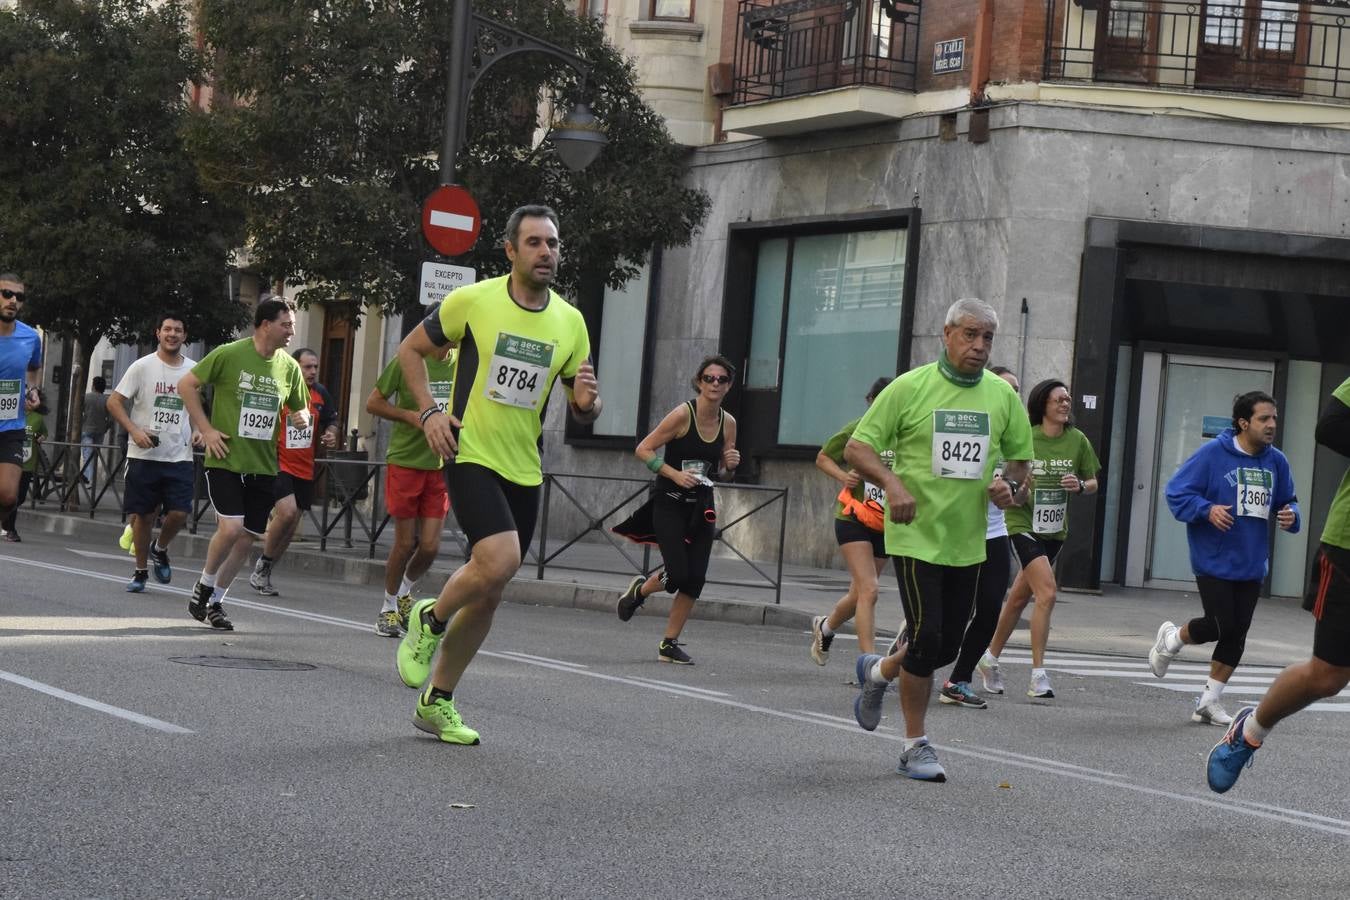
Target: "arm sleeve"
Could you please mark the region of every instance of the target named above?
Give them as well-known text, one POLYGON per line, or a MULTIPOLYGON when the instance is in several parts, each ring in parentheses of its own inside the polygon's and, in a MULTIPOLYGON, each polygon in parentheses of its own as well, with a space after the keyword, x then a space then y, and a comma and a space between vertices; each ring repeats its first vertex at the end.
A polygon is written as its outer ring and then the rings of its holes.
POLYGON ((374 388, 387 400, 400 392, 402 384, 402 373, 401 366, 396 356, 385 368, 377 380, 374 388))
POLYGON ((895 445, 901 417, 904 405, 906 384, 898 377, 883 389, 859 421, 850 439, 869 445, 879 454, 895 445))
POLYGON ((220 347, 209 353, 190 370, 194 374, 204 387, 213 383, 215 377, 219 371, 220 347))
POLYGON ((1193 455, 1178 468, 1166 485, 1166 500, 1170 511, 1177 520, 1184 523, 1198 522, 1207 518, 1210 507, 1214 505, 1203 493, 1207 484, 1206 447, 1193 455))
POLYGON ((309 389, 298 363, 294 364, 292 371, 292 379, 289 393, 285 403, 292 410, 307 410, 309 406, 309 389))
MULTIPOLYGON (((113 390, 129 401, 134 401, 139 391, 139 374, 142 368, 140 360, 136 360, 129 366, 116 386, 113 390)), ((131 410, 127 410, 129 416, 131 410)))
POLYGON ((1084 478, 1090 478, 1095 477, 1101 468, 1099 460, 1091 443, 1086 436, 1080 430, 1081 444, 1078 462, 1079 471, 1084 478))
POLYGON ((468 312, 470 307, 472 294, 460 287, 445 297, 437 307, 431 311, 423 321, 424 328, 430 340, 438 347, 442 347, 449 343, 459 341, 465 333, 468 312))
POLYGON ((821 452, 840 466, 846 466, 844 458, 844 450, 849 439, 853 433, 857 423, 852 423, 833 436, 821 447, 821 452))
MULTIPOLYGON (((572 354, 558 372, 566 387, 570 390, 572 385, 572 381, 582 363, 586 362, 590 357, 590 344, 588 331, 584 320, 578 311, 575 317, 576 325, 576 331, 572 354)), ((554 300, 562 303, 559 297, 554 300)))
POLYGON ((1287 504, 1292 508, 1295 518, 1290 533, 1298 533, 1301 529, 1301 513, 1297 498, 1291 470, 1286 459, 1281 455, 1280 462, 1276 475, 1277 479, 1276 489, 1273 499, 1272 508, 1278 510, 1287 504))
POLYGON ((42 345, 41 340, 35 339, 32 353, 27 366, 28 370, 35 370, 40 368, 42 364, 42 345))
POLYGON ((321 399, 318 427, 318 431, 322 432, 337 422, 338 410, 332 399, 331 395, 323 385, 316 385, 316 391, 321 399))
POLYGON ((1035 455, 1033 436, 1028 416, 1016 393, 1009 388, 1007 401, 1009 405, 1007 426, 999 443, 999 450, 1003 459, 1016 461, 1031 460, 1035 455))
POLYGON ((1325 446, 1344 456, 1350 456, 1350 408, 1340 396, 1344 390, 1350 396, 1350 381, 1346 381, 1333 395, 1326 405, 1316 426, 1315 437, 1316 442, 1325 446))

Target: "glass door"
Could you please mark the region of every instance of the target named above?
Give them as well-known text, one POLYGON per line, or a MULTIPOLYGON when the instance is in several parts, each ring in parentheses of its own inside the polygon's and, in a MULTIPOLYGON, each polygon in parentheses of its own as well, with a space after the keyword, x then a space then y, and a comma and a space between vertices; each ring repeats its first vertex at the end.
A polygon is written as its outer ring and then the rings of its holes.
POLYGON ((1230 426, 1233 401, 1237 395, 1254 390, 1273 391, 1274 362, 1146 353, 1144 363, 1147 377, 1143 380, 1139 410, 1140 420, 1155 422, 1153 428, 1140 428, 1136 454, 1136 474, 1131 523, 1131 537, 1142 538, 1148 553, 1139 554, 1132 545, 1131 565, 1127 563, 1127 582, 1152 587, 1185 589, 1194 587, 1184 525, 1173 518, 1165 499, 1166 483, 1178 467, 1204 443, 1230 426))

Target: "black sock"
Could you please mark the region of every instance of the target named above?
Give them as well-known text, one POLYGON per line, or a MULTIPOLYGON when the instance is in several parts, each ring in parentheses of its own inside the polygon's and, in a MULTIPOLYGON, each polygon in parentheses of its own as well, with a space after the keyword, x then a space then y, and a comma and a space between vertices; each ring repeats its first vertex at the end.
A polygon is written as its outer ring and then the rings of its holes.
POLYGON ((423 697, 423 705, 429 705, 438 699, 453 700, 453 690, 449 691, 444 691, 433 686, 429 686, 423 697))
POLYGON ((259 559, 259 562, 271 565, 275 560, 265 555, 261 555, 259 559))
POLYGON ((146 580, 148 577, 148 569, 136 569, 134 572, 134 578, 138 580, 146 580))
POLYGON ((423 612, 423 622, 432 634, 443 634, 449 622, 439 620, 434 614, 432 606, 428 606, 423 612))

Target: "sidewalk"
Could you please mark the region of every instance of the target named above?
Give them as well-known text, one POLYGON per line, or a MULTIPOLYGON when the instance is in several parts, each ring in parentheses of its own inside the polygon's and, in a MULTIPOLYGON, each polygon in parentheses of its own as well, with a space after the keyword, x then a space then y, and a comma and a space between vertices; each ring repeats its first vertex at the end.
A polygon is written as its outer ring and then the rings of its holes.
MULTIPOLYGON (((1152 644, 1159 624, 1167 618, 1179 624, 1200 613, 1199 596, 1192 592, 1151 591, 1107 585, 1100 594, 1063 591, 1056 604, 1050 643, 1051 651, 1075 651, 1100 654, 1145 656, 1152 644)), ((749 583, 758 576, 743 562, 734 558, 713 557, 704 598, 694 607, 693 618, 808 631, 813 616, 827 613, 849 587, 845 571, 784 565, 781 603, 775 604, 771 585, 749 583)), ((528 558, 506 594, 508 602, 613 612, 617 598, 636 572, 609 543, 597 542, 574 545, 546 568, 542 580, 537 579, 537 560, 528 558)), ((378 598, 389 540, 379 543, 374 560, 366 558, 366 544, 345 549, 341 538, 329 539, 326 551, 320 552, 316 539, 304 537, 313 526, 305 519, 301 534, 273 575, 280 585, 300 576, 372 586, 372 597, 378 598)), ((1290 599, 1264 599, 1259 603, 1244 655, 1244 663, 1281 666, 1308 658, 1311 647, 1313 619, 1290 599)), ((23 507, 18 522, 20 534, 42 533, 69 537, 81 548, 114 552, 123 527, 119 513, 103 509, 93 515, 23 507)), ((419 593, 431 597, 463 560, 458 546, 447 531, 437 562, 419 585, 419 593)), ((882 576, 877 622, 880 630, 893 632, 900 618, 898 592, 890 567, 882 576)), ((175 541, 174 559, 190 558, 199 564, 215 525, 209 512, 196 536, 184 532, 175 541)), ((664 594, 651 597, 638 614, 666 616, 669 600, 664 594)), ((1008 644, 1017 649, 1030 647, 1025 619, 1008 644)), ((1197 661, 1207 658, 1207 652, 1195 648, 1185 652, 1197 661)), ((6 546, 6 552, 20 556, 23 544, 6 546)), ((628 544, 630 556, 641 559, 641 549, 628 544)), ((773 574, 774 563, 759 563, 760 569, 773 574)))

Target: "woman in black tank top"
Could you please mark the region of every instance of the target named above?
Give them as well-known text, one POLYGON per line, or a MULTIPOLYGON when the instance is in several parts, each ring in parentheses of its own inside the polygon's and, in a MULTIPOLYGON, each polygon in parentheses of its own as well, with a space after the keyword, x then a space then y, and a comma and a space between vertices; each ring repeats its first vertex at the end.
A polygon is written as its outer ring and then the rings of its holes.
POLYGON ((689 665, 692 661, 677 640, 704 585, 715 532, 712 478, 737 466, 740 458, 736 444, 736 420, 721 408, 736 369, 722 356, 711 356, 702 361, 692 382, 698 396, 673 409, 636 448, 636 455, 657 477, 651 502, 652 529, 662 554, 664 570, 648 577, 637 576, 619 601, 618 614, 626 622, 649 595, 662 588, 674 595, 665 632, 658 651, 658 661, 689 665))

